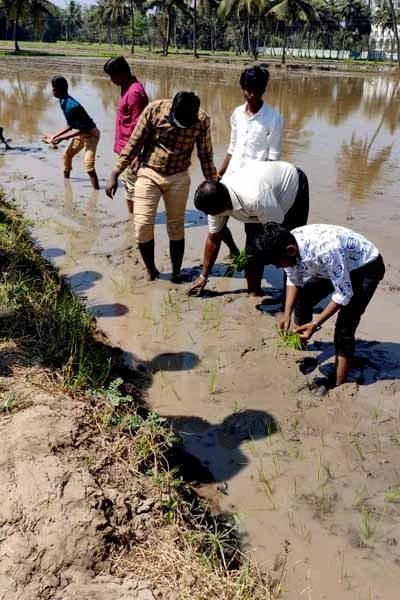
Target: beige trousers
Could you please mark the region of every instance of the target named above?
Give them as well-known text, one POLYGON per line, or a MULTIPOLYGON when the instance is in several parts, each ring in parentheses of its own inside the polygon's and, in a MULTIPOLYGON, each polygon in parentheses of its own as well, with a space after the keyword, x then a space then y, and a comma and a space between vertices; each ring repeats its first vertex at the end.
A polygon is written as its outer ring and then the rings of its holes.
POLYGON ((154 227, 158 205, 162 195, 165 205, 168 235, 170 240, 180 240, 184 238, 184 222, 185 212, 190 186, 190 178, 187 171, 172 175, 163 175, 147 167, 141 167, 138 172, 135 188, 135 199, 134 218, 136 238, 138 243, 146 243, 154 238, 154 227))
POLYGON ((79 153, 85 147, 84 164, 86 172, 90 172, 95 170, 95 159, 96 151, 100 136, 100 132, 96 127, 87 133, 81 133, 80 135, 73 138, 64 153, 64 171, 72 171, 72 161, 75 155, 79 153))
POLYGON ((125 197, 126 201, 130 201, 133 202, 135 198, 135 185, 137 177, 136 173, 133 172, 131 167, 129 165, 123 172, 120 177, 120 178, 124 185, 125 191, 125 197))

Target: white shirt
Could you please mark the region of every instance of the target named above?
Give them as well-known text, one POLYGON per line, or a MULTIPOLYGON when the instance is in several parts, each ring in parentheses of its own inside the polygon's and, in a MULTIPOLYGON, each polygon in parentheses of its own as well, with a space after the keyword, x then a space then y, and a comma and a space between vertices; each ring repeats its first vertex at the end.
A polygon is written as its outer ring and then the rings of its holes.
POLYGON ((281 223, 294 202, 298 189, 299 178, 296 167, 288 162, 280 161, 271 161, 263 162, 253 161, 232 175, 225 175, 221 181, 227 187, 232 203, 232 209, 215 216, 208 215, 209 233, 218 233, 224 226, 228 217, 232 217, 239 221, 246 223, 259 223, 263 224, 273 221, 281 223))
POLYGON ((291 286, 303 287, 304 279, 313 276, 331 280, 334 287, 334 292, 331 299, 339 305, 347 305, 353 295, 350 273, 353 270, 363 266, 378 257, 379 251, 371 242, 361 235, 347 228, 331 225, 314 224, 296 228, 292 232, 298 245, 300 256, 297 264, 293 267, 289 267, 285 269, 288 278, 287 284, 291 286))
POLYGON ((230 144, 227 152, 232 156, 227 171, 228 174, 235 172, 250 161, 259 160, 257 161, 280 160, 284 120, 281 115, 264 102, 259 111, 255 114, 250 116, 246 114, 246 104, 238 106, 233 112, 231 116, 231 135, 230 144))

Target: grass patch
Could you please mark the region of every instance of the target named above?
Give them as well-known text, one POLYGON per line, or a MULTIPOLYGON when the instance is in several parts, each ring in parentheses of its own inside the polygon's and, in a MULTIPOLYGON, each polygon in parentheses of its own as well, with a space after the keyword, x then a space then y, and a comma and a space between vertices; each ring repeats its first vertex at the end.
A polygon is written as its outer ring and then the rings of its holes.
POLYGON ((20 343, 43 364, 52 368, 61 370, 64 385, 74 388, 99 387, 109 379, 111 358, 111 348, 96 339, 97 332, 94 318, 86 311, 82 301, 75 296, 67 285, 33 245, 30 236, 27 222, 21 219, 14 209, 6 205, 4 199, 0 198, 0 252, 1 260, 0 283, 0 336, 20 343))
POLYGON ((400 503, 400 484, 398 485, 390 487, 386 492, 385 491, 384 498, 385 502, 394 503, 400 503))

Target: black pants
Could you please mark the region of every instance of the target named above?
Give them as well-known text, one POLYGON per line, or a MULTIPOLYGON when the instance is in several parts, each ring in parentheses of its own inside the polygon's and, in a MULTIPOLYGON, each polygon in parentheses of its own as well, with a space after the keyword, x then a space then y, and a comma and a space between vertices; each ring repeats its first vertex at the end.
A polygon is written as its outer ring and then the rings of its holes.
MULTIPOLYGON (((302 170, 297 168, 299 179, 298 190, 292 206, 286 214, 282 225, 290 230, 307 224, 309 209, 309 189, 308 178, 302 170)), ((259 223, 245 223, 246 241, 246 247, 249 247, 252 238, 265 226, 259 223)))
MULTIPOLYGON (((361 318, 374 294, 379 282, 384 278, 385 266, 380 254, 376 259, 357 269, 351 271, 350 275, 353 291, 353 295, 349 303, 339 309, 335 330, 334 341, 337 355, 348 358, 353 357, 355 350, 355 333, 361 318)), ((301 325, 312 321, 314 307, 323 299, 332 293, 334 289, 331 280, 315 277, 311 277, 300 290, 294 310, 294 317, 296 325, 301 325)))

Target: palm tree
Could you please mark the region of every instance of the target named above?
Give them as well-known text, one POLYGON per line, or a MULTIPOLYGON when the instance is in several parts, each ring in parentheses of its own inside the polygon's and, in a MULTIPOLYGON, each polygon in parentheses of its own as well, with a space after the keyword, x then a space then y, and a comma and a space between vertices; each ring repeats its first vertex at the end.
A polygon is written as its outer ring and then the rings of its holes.
POLYGON ((393 2, 393 0, 388 0, 391 14, 392 16, 393 27, 394 35, 396 40, 397 58, 398 64, 400 68, 400 42, 398 28, 397 17, 393 2))
POLYGON ((122 28, 124 24, 128 22, 131 16, 130 7, 126 1, 116 0, 107 0, 103 7, 102 12, 104 20, 110 24, 113 24, 118 27, 120 36, 121 45, 125 45, 125 39, 122 28))
POLYGON ((251 31, 250 18, 252 14, 259 17, 259 22, 260 24, 261 16, 265 9, 265 0, 222 0, 219 6, 218 13, 220 16, 225 17, 235 13, 239 21, 241 13, 245 13, 247 18, 247 42, 249 54, 253 54, 254 58, 257 58, 257 52, 256 43, 253 48, 251 41, 251 36, 250 29, 251 31))
POLYGON ((309 0, 270 0, 266 7, 265 14, 274 13, 284 24, 284 34, 282 46, 282 64, 285 64, 286 58, 286 50, 288 34, 288 27, 293 24, 302 16, 310 23, 315 19, 315 10, 312 4, 309 0))
MULTIPOLYGON (((345 50, 346 39, 349 32, 358 32, 359 36, 369 35, 371 31, 371 23, 368 5, 364 3, 364 0, 343 0, 340 4, 340 13, 344 24, 342 42, 342 51, 345 50)), ((339 58, 339 49, 337 58, 339 58)))
POLYGON ((52 15, 55 10, 55 6, 48 0, 4 0, 4 8, 6 9, 8 17, 12 19, 14 22, 13 38, 15 47, 15 53, 20 51, 18 40, 18 28, 21 17, 24 14, 32 15, 33 13, 36 17, 40 14, 49 16, 52 15))
POLYGON ((162 13, 164 30, 163 33, 163 55, 167 57, 169 48, 171 33, 171 15, 174 9, 178 9, 188 13, 188 7, 185 0, 147 0, 145 3, 145 9, 156 8, 162 13))

